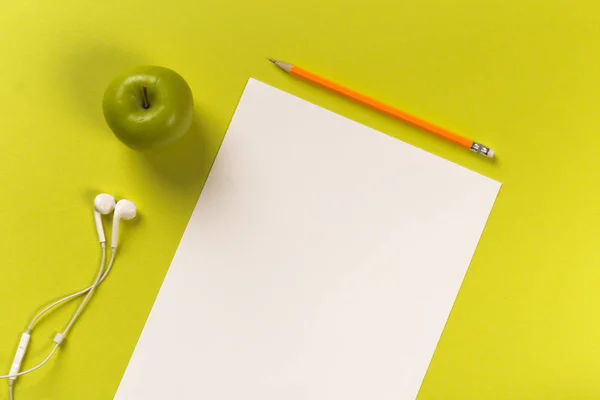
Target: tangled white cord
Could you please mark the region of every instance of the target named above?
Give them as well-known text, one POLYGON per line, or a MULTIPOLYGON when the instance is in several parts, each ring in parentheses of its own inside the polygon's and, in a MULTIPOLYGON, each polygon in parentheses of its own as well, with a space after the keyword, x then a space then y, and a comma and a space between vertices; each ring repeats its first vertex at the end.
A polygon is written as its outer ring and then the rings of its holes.
POLYGON ((81 315, 98 286, 105 280, 112 269, 116 254, 116 248, 112 248, 110 260, 106 269, 104 269, 106 258, 106 245, 102 242, 102 253, 99 271, 92 285, 84 289, 63 298, 53 303, 45 308, 34 317, 26 331, 26 335, 30 335, 36 325, 44 315, 56 307, 85 294, 87 294, 83 300, 75 313, 63 331, 57 334, 54 340, 55 344, 53 348, 46 358, 34 367, 21 372, 0 376, 0 379, 9 379, 9 392, 10 400, 14 400, 14 382, 16 378, 34 372, 49 362, 65 339, 75 323, 81 315))
POLYGON ((9 392, 10 400, 14 398, 14 383, 17 378, 35 371, 47 363, 57 351, 82 313, 98 286, 105 280, 112 269, 115 259, 118 242, 119 220, 131 220, 137 216, 137 208, 133 202, 122 198, 117 203, 112 195, 101 193, 94 200, 94 216, 98 237, 102 252, 101 262, 98 274, 92 285, 52 303, 41 311, 34 317, 26 331, 22 335, 9 374, 1 377, 0 379, 9 379, 9 392), (79 307, 63 331, 56 334, 54 341, 55 345, 49 355, 40 363, 34 367, 21 372, 21 366, 29 345, 33 329, 46 314, 58 306, 85 294, 86 295, 79 307), (101 217, 113 214, 111 257, 106 270, 104 269, 106 260, 106 239, 101 217))
MULTIPOLYGON (((55 302, 48 306, 43 310, 38 313, 33 319, 28 327, 27 332, 31 332, 36 324, 40 321, 44 315, 55 307, 59 305, 74 299, 78 297, 91 291, 95 287, 93 285, 82 290, 65 297, 55 302)), ((108 267, 100 279, 98 286, 106 279, 112 268, 113 264, 113 260, 110 261, 108 267)), ((112 256, 114 259, 114 250, 112 256)))

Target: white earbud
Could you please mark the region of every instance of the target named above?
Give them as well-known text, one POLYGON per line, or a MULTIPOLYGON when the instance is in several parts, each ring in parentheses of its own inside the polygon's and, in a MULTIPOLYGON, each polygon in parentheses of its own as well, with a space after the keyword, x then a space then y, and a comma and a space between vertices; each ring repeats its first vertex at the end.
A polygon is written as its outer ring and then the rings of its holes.
POLYGON ((105 243, 106 241, 102 220, 102 215, 107 215, 113 212, 115 208, 115 200, 113 196, 106 194, 99 194, 94 201, 94 216, 99 239, 100 243, 105 243))
POLYGON ((119 224, 120 220, 130 220, 136 217, 137 211, 135 204, 128 200, 124 199, 118 201, 115 207, 113 223, 113 227, 112 236, 111 240, 113 249, 117 247, 118 243, 118 236, 119 224))

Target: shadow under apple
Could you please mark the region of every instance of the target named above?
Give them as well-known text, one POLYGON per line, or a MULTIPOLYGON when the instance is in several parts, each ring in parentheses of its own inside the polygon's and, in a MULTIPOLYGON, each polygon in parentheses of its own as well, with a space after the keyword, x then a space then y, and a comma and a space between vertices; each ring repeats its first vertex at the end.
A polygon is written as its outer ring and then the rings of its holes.
POLYGON ((133 152, 136 161, 151 172, 153 177, 159 179, 172 188, 183 188, 189 186, 201 185, 210 170, 216 149, 209 137, 205 119, 195 109, 193 120, 189 131, 178 141, 162 149, 133 152))

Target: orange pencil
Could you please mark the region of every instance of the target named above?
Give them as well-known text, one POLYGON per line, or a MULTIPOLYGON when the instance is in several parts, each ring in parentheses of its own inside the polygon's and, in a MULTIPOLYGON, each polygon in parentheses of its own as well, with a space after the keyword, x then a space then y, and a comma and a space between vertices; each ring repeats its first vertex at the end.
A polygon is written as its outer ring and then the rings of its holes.
POLYGON ((464 148, 489 158, 494 158, 494 151, 488 147, 466 138, 411 115, 393 107, 387 105, 311 73, 296 66, 270 59, 275 65, 287 73, 329 90, 358 103, 369 107, 387 115, 419 128, 458 145, 464 148))

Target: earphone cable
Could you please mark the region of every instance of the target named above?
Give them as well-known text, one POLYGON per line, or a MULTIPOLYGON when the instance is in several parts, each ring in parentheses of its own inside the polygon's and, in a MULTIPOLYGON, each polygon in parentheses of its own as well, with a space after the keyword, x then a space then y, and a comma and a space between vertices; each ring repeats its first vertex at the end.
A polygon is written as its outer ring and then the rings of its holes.
MULTIPOLYGON (((41 363, 34 367, 25 371, 20 372, 3 376, 0 376, 0 379, 9 379, 13 381, 18 377, 28 374, 35 371, 40 368, 50 360, 64 339, 66 335, 64 334, 58 334, 55 339, 55 346, 47 357, 41 363)), ((106 251, 106 247, 104 243, 102 243, 102 256, 98 275, 94 283, 91 287, 90 292, 97 287, 102 276, 103 275, 107 252, 106 251)), ((74 319, 76 320, 85 306, 86 305, 82 302, 74 319)), ((115 251, 113 250, 111 258, 110 268, 114 262, 115 251)), ((25 354, 23 351, 20 358, 19 365, 25 354)), ((69 324, 69 330, 72 326, 72 323, 69 324)), ((89 300, 89 294, 86 300, 89 300)), ((73 322, 72 318, 71 322, 73 322)))
POLYGON ((93 285, 58 300, 46 307, 34 317, 26 331, 22 334, 9 374, 5 376, 0 376, 0 379, 8 379, 10 400, 14 400, 14 383, 18 377, 34 372, 49 362, 62 344, 76 322, 80 317, 96 290, 107 277, 111 271, 115 260, 118 241, 118 232, 119 220, 129 220, 136 217, 137 211, 135 204, 128 200, 123 199, 115 204, 114 197, 106 194, 99 194, 94 201, 94 215, 99 240, 102 250, 102 259, 99 271, 93 285), (83 295, 86 295, 75 313, 62 333, 57 333, 53 340, 55 344, 48 356, 40 363, 34 367, 24 371, 20 371, 30 343, 32 332, 36 325, 45 315, 56 307, 83 295), (107 256, 106 239, 102 223, 102 216, 114 212, 111 255, 108 266, 104 269, 107 256))
POLYGON ((59 346, 60 345, 56 344, 55 345, 49 355, 40 363, 36 366, 29 369, 25 371, 20 372, 16 374, 7 376, 0 376, 0 379, 8 379, 21 376, 28 374, 37 370, 47 363, 50 360, 57 350, 59 346))
MULTIPOLYGON (((65 329, 62 334, 62 338, 64 339, 80 316, 84 309, 87 305, 93 294, 102 281, 103 269, 101 269, 98 275, 96 282, 91 287, 87 295, 82 302, 80 306, 65 329)), ((106 270, 107 272, 111 270, 114 263, 115 258, 116 254, 116 248, 111 248, 111 255, 110 260, 108 266, 106 270)))
MULTIPOLYGON (((79 291, 63 298, 55 302, 48 306, 36 315, 31 322, 26 332, 31 332, 35 326, 43 316, 55 307, 63 303, 67 302, 87 293, 89 293, 95 285, 91 285, 85 289, 79 291)), ((113 263, 111 262, 105 271, 100 280, 98 286, 105 280, 112 269, 113 263)), ((112 249, 113 257, 116 250, 115 248, 112 249)))

